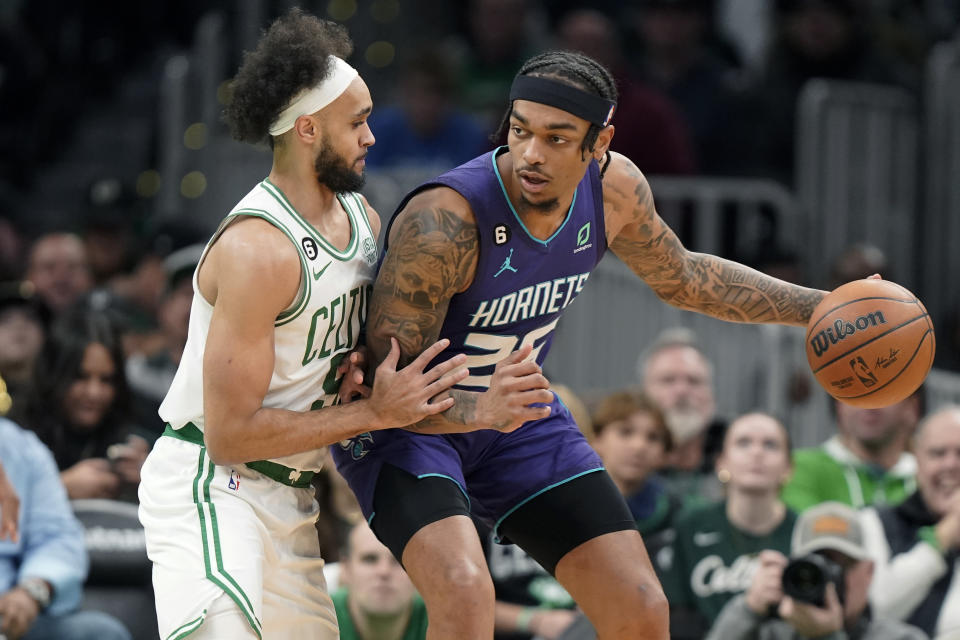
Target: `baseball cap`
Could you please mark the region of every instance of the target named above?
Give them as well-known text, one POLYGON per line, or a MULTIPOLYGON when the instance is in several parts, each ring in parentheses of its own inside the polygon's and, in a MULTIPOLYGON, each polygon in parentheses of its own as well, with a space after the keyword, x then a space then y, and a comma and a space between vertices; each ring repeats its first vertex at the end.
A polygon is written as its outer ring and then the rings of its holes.
POLYGON ((799 516, 793 530, 791 546, 792 555, 796 557, 823 550, 836 550, 858 561, 869 557, 864 545, 863 531, 857 511, 848 505, 833 501, 827 501, 811 507, 799 516))

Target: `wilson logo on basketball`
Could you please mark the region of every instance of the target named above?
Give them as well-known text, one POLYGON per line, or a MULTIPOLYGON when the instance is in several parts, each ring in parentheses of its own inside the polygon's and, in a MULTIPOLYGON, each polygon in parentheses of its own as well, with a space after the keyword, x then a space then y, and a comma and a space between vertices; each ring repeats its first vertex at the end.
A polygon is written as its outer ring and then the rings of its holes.
POLYGON ((851 322, 840 319, 836 319, 832 327, 828 327, 814 335, 810 342, 816 357, 823 355, 829 348, 845 338, 856 333, 881 324, 887 324, 881 311, 876 311, 859 317, 851 322))

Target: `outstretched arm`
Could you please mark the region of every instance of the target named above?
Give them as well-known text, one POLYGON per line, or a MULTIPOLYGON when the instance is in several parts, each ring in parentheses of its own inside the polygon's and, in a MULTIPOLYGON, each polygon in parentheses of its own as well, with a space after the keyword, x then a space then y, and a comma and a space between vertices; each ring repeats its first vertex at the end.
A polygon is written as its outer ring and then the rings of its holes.
MULTIPOLYGON (((375 363, 386 355, 390 337, 396 337, 400 343, 404 362, 418 355, 439 337, 451 297, 470 286, 476 270, 479 242, 475 220, 467 202, 458 193, 446 188, 436 188, 415 196, 392 226, 387 253, 372 293, 367 326, 367 339, 375 363)), ((469 431, 481 428, 516 429, 525 421, 545 417, 550 410, 527 405, 552 401, 547 382, 536 362, 524 361, 531 352, 528 348, 516 351, 498 365, 488 392, 481 393, 455 389, 449 392, 455 401, 453 406, 442 413, 430 416, 409 428, 428 433, 447 433, 469 431)))
POLYGON ((657 213, 648 182, 636 166, 622 155, 613 154, 613 163, 604 180, 604 198, 608 238, 612 251, 652 288, 661 299, 676 307, 706 314, 728 321, 756 323, 772 323, 805 326, 813 310, 827 292, 799 286, 772 277, 738 263, 712 255, 688 251, 657 213))

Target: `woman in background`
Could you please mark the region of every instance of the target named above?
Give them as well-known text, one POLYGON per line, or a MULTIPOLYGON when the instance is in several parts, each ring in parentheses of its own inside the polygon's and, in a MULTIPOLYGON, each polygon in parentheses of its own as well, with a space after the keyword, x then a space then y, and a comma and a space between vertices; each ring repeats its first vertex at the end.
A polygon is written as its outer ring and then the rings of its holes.
POLYGON ((770 549, 789 556, 791 534, 797 517, 778 496, 791 471, 790 439, 786 429, 776 418, 764 413, 748 413, 733 421, 726 432, 721 453, 716 462, 717 475, 727 491, 725 500, 712 504, 693 507, 678 515, 671 561, 662 568, 664 589, 671 604, 671 637, 680 640, 687 638, 703 638, 727 601, 748 589, 758 565, 760 552, 770 549))
POLYGON ((32 383, 14 419, 34 432, 53 452, 70 499, 97 498, 135 498, 141 467, 149 449, 148 441, 136 433, 127 416, 129 395, 124 374, 124 361, 119 334, 106 314, 83 307, 67 312, 54 324, 35 365, 32 383))

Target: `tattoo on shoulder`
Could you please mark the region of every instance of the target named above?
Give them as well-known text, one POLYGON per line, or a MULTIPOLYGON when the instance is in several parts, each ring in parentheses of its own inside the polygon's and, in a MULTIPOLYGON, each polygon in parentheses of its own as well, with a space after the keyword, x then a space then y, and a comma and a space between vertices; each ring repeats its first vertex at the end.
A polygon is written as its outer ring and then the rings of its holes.
POLYGON ((465 287, 474 270, 478 249, 478 233, 474 223, 445 208, 436 207, 407 212, 397 223, 375 286, 370 309, 370 320, 376 332, 397 336, 404 348, 404 353, 415 355, 421 352, 439 333, 450 297, 465 287))

